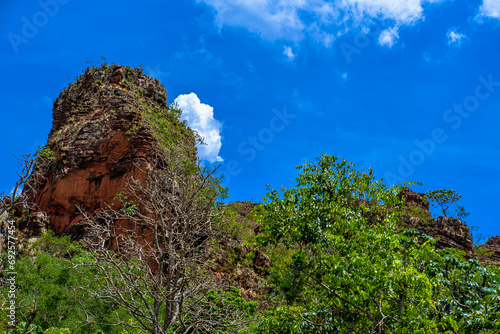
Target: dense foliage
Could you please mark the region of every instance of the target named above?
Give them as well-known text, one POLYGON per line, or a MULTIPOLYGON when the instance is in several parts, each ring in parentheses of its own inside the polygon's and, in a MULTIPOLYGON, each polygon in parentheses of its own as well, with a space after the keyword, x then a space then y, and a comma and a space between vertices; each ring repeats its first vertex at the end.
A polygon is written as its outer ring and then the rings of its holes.
POLYGON ((397 198, 402 186, 388 187, 374 177, 371 170, 357 171, 353 165, 331 156, 322 155, 316 162, 303 165, 295 188, 282 190, 281 196, 276 190, 270 191, 260 209, 259 219, 264 228, 263 244, 284 247, 290 251, 274 261, 275 265, 271 280, 282 293, 287 303, 276 311, 273 317, 264 320, 259 328, 262 333, 480 333, 500 331, 499 273, 497 269, 481 267, 476 260, 465 260, 459 252, 436 251, 433 245, 434 240, 416 230, 397 231, 397 225, 404 208, 404 198, 397 198))
MULTIPOLYGON (((71 243, 68 237, 58 238, 50 231, 43 235, 34 243, 29 246, 29 251, 18 257, 15 264, 16 280, 16 316, 19 321, 17 329, 13 329, 11 333, 22 333, 25 328, 29 328, 32 333, 91 333, 96 332, 99 328, 84 323, 84 314, 80 311, 83 304, 101 317, 104 321, 109 315, 110 310, 114 309, 113 305, 107 305, 91 298, 81 290, 75 289, 77 281, 82 279, 81 275, 72 269, 71 260, 80 261, 85 258, 86 253, 71 243)), ((7 319, 8 310, 5 308, 7 299, 6 294, 2 294, 3 306, 0 311, 2 320, 7 319)), ((106 332, 115 333, 119 332, 106 327, 106 332)), ((8 328, 7 323, 3 323, 3 329, 8 328)))

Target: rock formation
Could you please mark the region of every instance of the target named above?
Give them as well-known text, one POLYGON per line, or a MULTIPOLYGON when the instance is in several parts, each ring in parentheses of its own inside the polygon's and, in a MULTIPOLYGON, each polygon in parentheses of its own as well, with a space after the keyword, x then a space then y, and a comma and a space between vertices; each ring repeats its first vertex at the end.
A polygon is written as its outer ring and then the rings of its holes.
MULTIPOLYGON (((50 222, 44 222, 59 235, 68 233, 73 225, 81 219, 78 207, 91 214, 106 204, 117 205, 115 198, 122 190, 129 177, 141 178, 141 166, 146 168, 161 140, 156 140, 162 136, 184 136, 184 140, 195 150, 193 133, 172 112, 167 104, 166 90, 158 81, 142 74, 142 70, 116 65, 89 68, 73 83, 63 90, 55 102, 53 110, 53 126, 46 145, 54 154, 55 161, 51 162, 45 174, 37 180, 30 180, 36 186, 25 194, 37 212, 45 212, 50 218, 50 222)), ((37 213, 40 222, 42 213, 37 213)))
POLYGON ((456 248, 465 251, 467 257, 471 257, 472 245, 472 237, 469 231, 469 228, 458 219, 450 217, 441 217, 443 216, 437 218, 432 228, 426 229, 426 233, 438 239, 436 246, 438 248, 456 248))
POLYGON ((411 191, 408 187, 406 187, 397 195, 400 199, 404 197, 406 202, 407 206, 411 208, 419 208, 425 211, 429 211, 429 201, 425 198, 425 194, 411 191))
POLYGON ((406 188, 400 193, 400 197, 405 196, 408 207, 409 213, 405 218, 405 227, 410 227, 415 228, 422 232, 431 236, 437 240, 436 245, 437 248, 455 248, 465 251, 467 257, 472 257, 472 238, 468 226, 463 223, 458 219, 450 217, 442 217, 433 218, 429 210, 429 203, 424 194, 414 192, 406 188))
POLYGON ((482 246, 488 251, 487 259, 484 261, 486 265, 487 264, 500 266, 500 236, 494 236, 490 237, 482 246))

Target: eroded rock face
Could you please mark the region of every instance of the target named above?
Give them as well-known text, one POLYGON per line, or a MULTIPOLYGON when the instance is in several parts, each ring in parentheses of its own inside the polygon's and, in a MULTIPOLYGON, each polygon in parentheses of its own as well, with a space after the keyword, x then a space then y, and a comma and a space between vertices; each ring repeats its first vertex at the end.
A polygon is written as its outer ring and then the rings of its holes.
POLYGON ((441 216, 436 219, 435 223, 428 233, 432 236, 439 239, 435 246, 438 248, 456 248, 465 251, 467 257, 471 257, 472 245, 472 237, 470 233, 469 228, 458 219, 450 217, 443 217, 441 216))
POLYGON ((407 187, 406 187, 402 189, 402 191, 397 195, 400 199, 404 196, 406 200, 407 205, 410 207, 415 207, 423 209, 427 211, 429 211, 429 201, 425 198, 425 194, 421 193, 414 192, 407 187))
POLYGON ((414 192, 405 187, 399 196, 405 196, 409 211, 409 215, 405 219, 406 227, 418 229, 421 232, 429 235, 438 240, 436 244, 436 248, 455 248, 465 251, 467 257, 472 257, 472 238, 468 226, 458 219, 450 217, 438 217, 434 219, 429 211, 429 203, 424 194, 414 192))
POLYGON ((489 257, 486 262, 488 264, 499 265, 500 267, 500 236, 493 236, 488 239, 482 246, 486 248, 490 254, 489 257))
POLYGON ((116 196, 123 188, 130 177, 143 178, 140 166, 147 167, 152 155, 153 141, 152 131, 144 121, 144 113, 158 112, 168 114, 166 90, 158 81, 142 74, 142 70, 115 65, 89 69, 66 89, 63 90, 54 104, 53 113, 53 126, 48 138, 47 147, 53 151, 55 158, 44 177, 37 181, 34 191, 26 191, 29 201, 33 203, 37 211, 46 212, 50 218, 50 227, 58 235, 68 233, 72 225, 80 220, 81 216, 77 205, 90 214, 106 205, 117 206, 116 196))

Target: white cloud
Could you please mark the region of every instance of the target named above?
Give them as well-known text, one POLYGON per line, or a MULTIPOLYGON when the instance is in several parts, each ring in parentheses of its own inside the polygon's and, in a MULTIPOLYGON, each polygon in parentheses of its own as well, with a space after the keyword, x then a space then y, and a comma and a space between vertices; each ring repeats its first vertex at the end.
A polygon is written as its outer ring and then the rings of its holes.
POLYGON ((459 46, 461 46, 466 38, 466 35, 458 32, 455 28, 452 28, 448 30, 447 35, 447 41, 448 45, 459 46))
POLYGON ((385 30, 380 33, 378 41, 381 46, 385 46, 391 48, 392 48, 394 44, 398 41, 399 37, 398 31, 397 27, 393 27, 385 30))
POLYGON ((483 3, 480 8, 480 16, 490 17, 493 18, 500 19, 500 0, 483 0, 483 3))
POLYGON ((296 10, 305 5, 305 1, 292 0, 287 3, 281 1, 261 0, 198 0, 204 2, 215 9, 216 14, 215 18, 217 23, 220 27, 224 26, 238 26, 246 28, 251 32, 255 33, 266 39, 273 40, 285 37, 291 40, 297 40, 302 38, 303 23, 299 18, 296 10))
POLYGON ((293 52, 291 47, 287 46, 285 46, 284 49, 283 53, 289 60, 293 60, 295 58, 295 54, 293 52))
MULTIPOLYGON (((243 28, 258 35, 264 39, 274 41, 279 39, 297 42, 307 37, 327 47, 331 46, 335 38, 353 29, 361 30, 377 21, 384 25, 401 26, 413 25, 424 19, 424 11, 427 6, 436 3, 443 2, 447 0, 307 0, 197 0, 213 8, 215 12, 215 20, 220 28, 224 26, 243 28)), ((391 44, 386 31, 384 42, 391 44)), ((392 43, 396 42, 393 30, 392 43)), ((483 0, 487 1, 500 1, 500 0, 483 0)))
POLYGON ((345 72, 341 74, 341 76, 343 80, 347 80, 348 76, 348 74, 349 73, 345 72))
POLYGON ((350 13, 350 16, 357 20, 362 21, 365 17, 374 18, 390 19, 402 24, 408 24, 410 25, 423 18, 423 10, 422 3, 426 1, 416 0, 343 0, 342 4, 345 10, 350 13))
POLYGON ((202 103, 195 93, 179 95, 174 101, 182 111, 181 119, 186 121, 189 127, 197 132, 203 139, 205 145, 198 145, 198 155, 200 159, 206 160, 212 163, 224 161, 219 155, 221 147, 221 137, 220 133, 221 123, 215 119, 214 120, 213 108, 209 105, 202 103))

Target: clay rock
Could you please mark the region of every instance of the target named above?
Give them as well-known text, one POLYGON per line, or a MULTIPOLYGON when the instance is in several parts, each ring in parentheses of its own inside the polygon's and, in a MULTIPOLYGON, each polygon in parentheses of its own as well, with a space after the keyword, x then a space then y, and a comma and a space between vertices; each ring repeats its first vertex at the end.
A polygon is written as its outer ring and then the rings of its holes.
POLYGON ((438 240, 435 247, 439 249, 450 248, 454 248, 465 251, 467 257, 472 257, 472 237, 468 227, 460 220, 456 218, 440 216, 434 219, 429 210, 429 202, 423 193, 414 192, 405 187, 398 195, 399 198, 405 197, 408 213, 402 217, 402 227, 407 228, 413 228, 417 229, 422 233, 429 235, 438 240))
POLYGON ((400 199, 404 196, 405 196, 407 205, 410 207, 416 207, 429 211, 429 201, 425 198, 425 194, 421 193, 414 192, 407 187, 406 187, 402 189, 402 191, 397 195, 400 199))
POLYGON ((490 264, 500 265, 500 236, 493 236, 488 239, 482 246, 486 248, 491 254, 487 262, 490 264))
POLYGON ((115 199, 130 178, 144 179, 144 171, 153 157, 157 145, 148 115, 160 115, 174 124, 186 137, 185 141, 195 145, 191 130, 168 112, 166 89, 158 81, 143 74, 141 70, 117 65, 105 66, 88 68, 76 81, 63 90, 54 103, 53 114, 53 126, 46 145, 54 153, 55 161, 51 162, 46 173, 37 180, 32 180, 35 186, 27 190, 25 194, 36 210, 46 212, 50 219, 50 225, 57 235, 69 233, 72 226, 81 219, 80 208, 90 214, 107 205, 115 207, 119 204, 115 199))
POLYGON ((402 217, 401 227, 405 229, 409 228, 413 228, 438 240, 435 245, 437 249, 454 248, 465 251, 467 259, 472 256, 472 238, 468 226, 458 219, 450 217, 439 217, 435 220, 430 213, 426 211, 422 212, 412 213, 420 216, 412 216, 410 213, 402 217))
POLYGON ((465 251, 467 257, 471 257, 472 245, 472 237, 470 233, 469 228, 458 219, 450 217, 445 217, 441 216, 436 219, 436 221, 431 230, 426 232, 433 237, 439 239, 436 244, 436 248, 454 248, 465 251))

